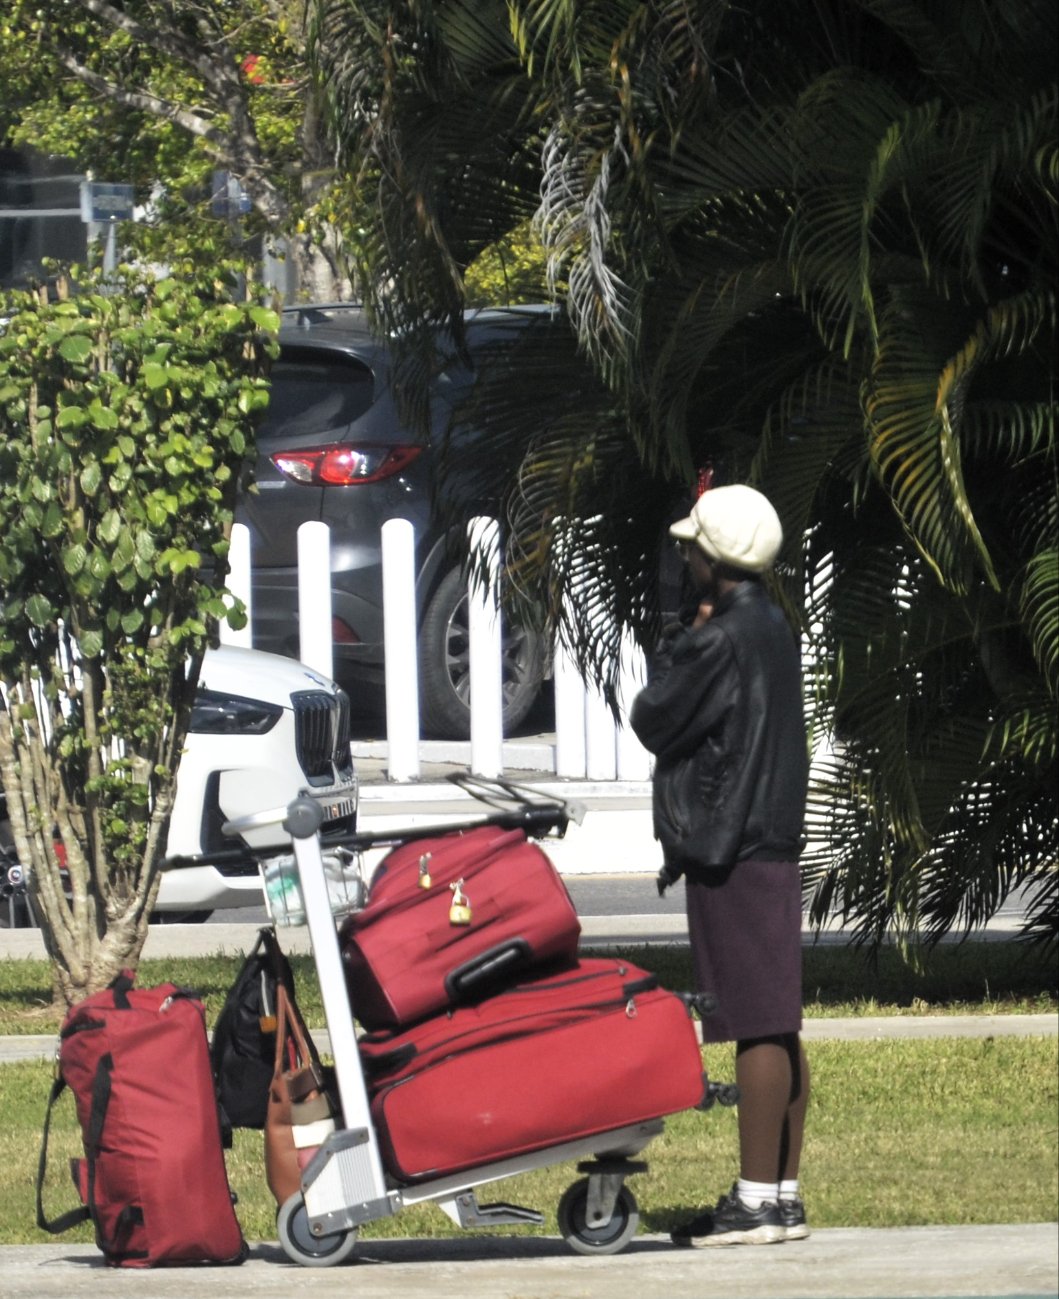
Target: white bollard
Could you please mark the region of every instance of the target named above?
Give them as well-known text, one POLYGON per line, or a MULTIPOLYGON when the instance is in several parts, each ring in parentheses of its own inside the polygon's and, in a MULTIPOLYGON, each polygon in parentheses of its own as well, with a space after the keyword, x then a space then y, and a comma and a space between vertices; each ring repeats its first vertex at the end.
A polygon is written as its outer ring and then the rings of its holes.
POLYGON ((387 521, 381 529, 382 552, 386 718, 389 779, 393 781, 413 780, 419 778, 419 707, 415 580, 414 527, 408 520, 395 518, 387 521))
POLYGON ((580 674, 570 655, 556 635, 553 656, 553 677, 556 732, 556 776, 571 778, 583 778, 586 772, 585 701, 585 686, 580 674))
POLYGON ((498 583, 500 548, 498 522, 480 516, 471 520, 468 526, 471 553, 484 552, 488 571, 487 586, 468 578, 468 611, 470 651, 470 705, 471 769, 474 774, 486 777, 500 776, 503 769, 503 697, 501 624, 498 595, 498 583))
POLYGON ((300 525, 297 531, 299 650, 300 661, 328 677, 333 677, 333 654, 329 528, 320 521, 309 521, 300 525))
POLYGON ((616 779, 616 732, 614 716, 606 703, 602 692, 592 683, 586 683, 585 723, 586 745, 586 775, 589 779, 609 781, 616 779))
POLYGON ((646 750, 627 723, 628 715, 636 695, 646 682, 646 663, 644 653, 627 632, 622 643, 618 691, 620 712, 620 719, 616 742, 617 754, 617 779, 625 781, 645 781, 650 778, 652 770, 652 755, 646 750))
MULTIPOLYGON (((249 528, 244 524, 237 523, 232 526, 229 554, 229 572, 226 584, 233 597, 242 601, 245 607, 247 621, 245 626, 238 630, 232 628, 224 618, 219 622, 219 639, 223 645, 252 649, 252 605, 250 539, 249 528)), ((226 606, 231 607, 231 600, 225 599, 226 606)))

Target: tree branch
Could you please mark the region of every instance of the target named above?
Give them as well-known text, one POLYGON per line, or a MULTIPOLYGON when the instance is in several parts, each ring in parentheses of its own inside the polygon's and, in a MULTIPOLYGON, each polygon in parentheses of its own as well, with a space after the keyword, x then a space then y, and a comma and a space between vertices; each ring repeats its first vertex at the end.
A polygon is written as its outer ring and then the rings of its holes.
POLYGON ((98 94, 116 104, 146 112, 174 123, 213 146, 219 158, 223 148, 223 134, 206 119, 182 106, 146 91, 127 89, 108 80, 78 61, 72 54, 59 50, 58 58, 62 65, 80 81, 98 94))
POLYGON ((168 58, 174 59, 185 64, 218 93, 228 94, 239 83, 234 57, 226 46, 224 51, 228 58, 214 59, 204 54, 203 47, 189 40, 174 27, 149 27, 137 21, 104 0, 75 0, 83 9, 114 29, 122 32, 136 43, 153 49, 168 58))
POLYGON ((218 127, 202 116, 181 105, 144 90, 134 90, 117 85, 81 63, 70 53, 61 50, 56 53, 62 66, 85 85, 110 102, 142 111, 172 122, 202 141, 210 159, 239 176, 259 212, 274 227, 287 215, 288 205, 270 178, 251 119, 241 96, 236 95, 220 107, 229 114, 230 127, 226 130, 218 127))

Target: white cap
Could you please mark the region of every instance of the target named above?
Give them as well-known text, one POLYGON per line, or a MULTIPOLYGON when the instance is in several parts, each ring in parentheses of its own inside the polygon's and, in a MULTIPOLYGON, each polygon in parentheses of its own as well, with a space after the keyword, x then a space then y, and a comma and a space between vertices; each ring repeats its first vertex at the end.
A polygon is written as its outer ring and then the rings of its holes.
POLYGON ((671 536, 684 541, 694 541, 710 559, 747 572, 760 573, 771 566, 780 549, 783 537, 781 524, 774 508, 764 495, 749 486, 736 484, 707 490, 699 498, 688 517, 673 524, 669 530, 671 536))

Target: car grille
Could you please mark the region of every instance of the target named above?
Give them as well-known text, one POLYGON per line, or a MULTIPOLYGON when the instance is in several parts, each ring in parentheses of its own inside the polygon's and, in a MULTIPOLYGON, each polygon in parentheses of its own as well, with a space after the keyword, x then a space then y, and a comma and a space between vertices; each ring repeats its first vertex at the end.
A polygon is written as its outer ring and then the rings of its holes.
POLYGON ((330 786, 338 779, 351 777, 353 768, 350 746, 349 699, 342 690, 334 695, 321 691, 301 691, 291 696, 294 713, 297 757, 310 786, 330 786))

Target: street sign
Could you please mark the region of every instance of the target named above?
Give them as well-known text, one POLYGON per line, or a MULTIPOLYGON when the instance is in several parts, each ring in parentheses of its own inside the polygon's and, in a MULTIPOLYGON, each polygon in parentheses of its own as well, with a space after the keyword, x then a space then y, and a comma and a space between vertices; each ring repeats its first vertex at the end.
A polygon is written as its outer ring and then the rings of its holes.
POLYGON ((127 220, 132 218, 134 205, 134 186, 126 184, 83 181, 80 186, 81 208, 81 217, 84 222, 106 223, 119 220, 127 220))
POLYGON ((244 215, 252 211, 252 204, 248 195, 237 178, 225 170, 214 170, 211 198, 212 215, 223 218, 233 219, 240 215, 244 215))

